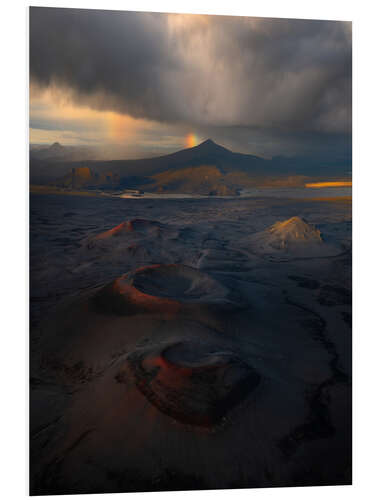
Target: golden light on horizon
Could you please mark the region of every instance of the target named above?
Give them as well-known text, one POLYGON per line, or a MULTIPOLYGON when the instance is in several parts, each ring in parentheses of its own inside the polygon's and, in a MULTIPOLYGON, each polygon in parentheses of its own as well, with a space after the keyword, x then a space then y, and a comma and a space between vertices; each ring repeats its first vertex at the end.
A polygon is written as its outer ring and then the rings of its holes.
POLYGON ((335 187, 352 187, 352 181, 325 181, 327 182, 323 182, 307 183, 305 184, 305 188, 314 188, 335 187))
POLYGON ((68 91, 54 87, 41 90, 30 88, 30 115, 31 121, 46 123, 47 130, 30 127, 30 142, 58 142, 81 143, 81 136, 88 138, 90 142, 106 142, 118 144, 133 142, 144 132, 155 128, 157 124, 148 119, 136 118, 119 112, 96 109, 84 103, 80 104, 75 101, 68 91))
POLYGON ((166 152, 167 153, 180 149, 182 144, 188 148, 193 147, 199 144, 200 138, 193 132, 188 133, 178 130, 173 126, 143 118, 137 118, 119 111, 112 111, 91 107, 89 102, 78 102, 69 90, 52 86, 45 89, 36 88, 30 86, 30 128, 29 137, 30 143, 41 144, 51 144, 58 141, 63 145, 112 145, 126 148, 131 156, 139 156, 166 152))
POLYGON ((123 142, 128 137, 134 134, 134 130, 127 116, 115 113, 110 112, 107 114, 108 122, 108 137, 111 142, 123 142))

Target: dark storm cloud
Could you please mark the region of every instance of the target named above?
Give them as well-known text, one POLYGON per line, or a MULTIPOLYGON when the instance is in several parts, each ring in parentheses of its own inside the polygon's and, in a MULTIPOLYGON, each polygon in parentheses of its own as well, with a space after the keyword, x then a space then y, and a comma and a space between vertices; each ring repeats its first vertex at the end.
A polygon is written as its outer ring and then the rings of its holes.
POLYGON ((159 121, 195 124, 205 127, 247 127, 260 130, 281 130, 290 132, 349 133, 351 128, 351 24, 338 22, 199 16, 41 8, 32 8, 30 16, 30 67, 31 81, 41 86, 55 85, 73 91, 74 99, 96 109, 112 110, 159 121))

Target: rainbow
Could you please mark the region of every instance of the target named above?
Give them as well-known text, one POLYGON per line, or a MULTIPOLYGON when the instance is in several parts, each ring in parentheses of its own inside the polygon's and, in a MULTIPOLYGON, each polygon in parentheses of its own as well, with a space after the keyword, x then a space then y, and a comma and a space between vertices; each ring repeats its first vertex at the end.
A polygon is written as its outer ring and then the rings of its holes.
POLYGON ((190 133, 186 136, 185 141, 185 145, 187 148, 191 148, 197 145, 198 143, 198 139, 195 133, 190 133))

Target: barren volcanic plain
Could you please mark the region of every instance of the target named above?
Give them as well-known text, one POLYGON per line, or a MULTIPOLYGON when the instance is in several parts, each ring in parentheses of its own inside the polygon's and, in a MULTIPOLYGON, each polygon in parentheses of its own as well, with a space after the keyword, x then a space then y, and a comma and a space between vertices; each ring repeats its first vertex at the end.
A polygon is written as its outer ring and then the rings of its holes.
POLYGON ((31 291, 31 376, 30 477, 32 494, 54 494, 351 484, 351 203, 274 197, 178 199, 124 199, 32 194, 30 227, 31 291))

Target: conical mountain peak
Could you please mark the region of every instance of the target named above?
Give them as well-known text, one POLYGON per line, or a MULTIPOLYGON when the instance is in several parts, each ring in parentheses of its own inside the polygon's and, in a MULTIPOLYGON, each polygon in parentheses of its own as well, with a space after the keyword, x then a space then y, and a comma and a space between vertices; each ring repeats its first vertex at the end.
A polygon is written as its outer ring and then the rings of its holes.
POLYGON ((216 151, 221 152, 225 151, 229 151, 229 150, 222 146, 216 143, 211 139, 207 139, 194 148, 206 151, 212 151, 212 152, 216 151))
POLYGON ((269 232, 284 241, 321 241, 321 236, 320 231, 311 224, 308 223, 303 219, 297 216, 295 216, 287 220, 277 222, 269 228, 269 232))

